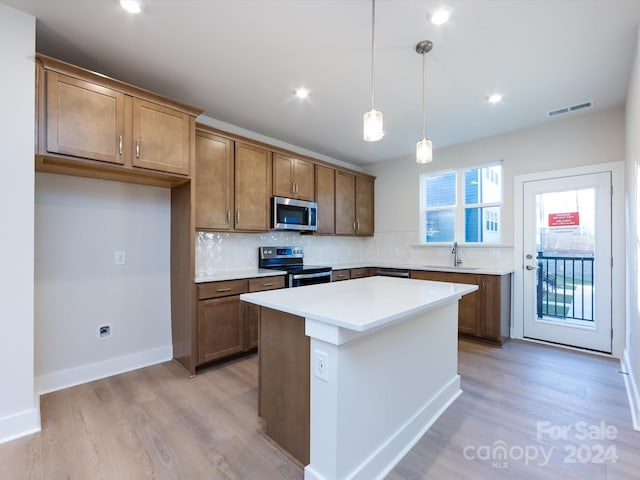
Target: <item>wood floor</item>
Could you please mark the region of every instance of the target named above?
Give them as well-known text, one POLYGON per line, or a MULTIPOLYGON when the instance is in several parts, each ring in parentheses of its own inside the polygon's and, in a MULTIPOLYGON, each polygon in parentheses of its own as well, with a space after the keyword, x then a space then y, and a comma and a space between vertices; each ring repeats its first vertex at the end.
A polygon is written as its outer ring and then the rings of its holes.
MULTIPOLYGON (((41 397, 42 432, 0 445, 0 479, 158 479, 168 480, 187 479, 303 479, 303 470, 262 437, 262 425, 257 415, 257 355, 206 369, 191 380, 180 367, 169 362, 48 394, 41 397)), ((460 341, 459 366, 464 392, 386 478, 393 479, 640 479, 640 432, 633 430, 618 361, 522 342, 508 342, 503 349, 460 341), (586 431, 591 438, 580 437, 586 431)))

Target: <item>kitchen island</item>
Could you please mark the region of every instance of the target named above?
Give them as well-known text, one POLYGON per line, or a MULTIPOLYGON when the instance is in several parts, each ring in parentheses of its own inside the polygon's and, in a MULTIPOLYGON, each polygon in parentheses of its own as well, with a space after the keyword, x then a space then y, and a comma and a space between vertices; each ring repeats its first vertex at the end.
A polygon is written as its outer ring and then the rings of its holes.
POLYGON ((367 479, 383 478, 460 394, 460 378, 457 372, 457 304, 461 296, 476 290, 478 286, 385 277, 370 277, 351 281, 245 294, 240 299, 260 306, 259 415, 265 419, 266 434, 304 466, 306 480, 367 479))

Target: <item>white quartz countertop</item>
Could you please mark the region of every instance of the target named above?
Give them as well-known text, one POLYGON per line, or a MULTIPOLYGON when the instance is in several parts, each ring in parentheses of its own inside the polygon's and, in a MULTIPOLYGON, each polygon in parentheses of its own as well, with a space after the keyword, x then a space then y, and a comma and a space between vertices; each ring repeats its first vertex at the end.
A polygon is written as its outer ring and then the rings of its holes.
POLYGON ((363 332, 402 320, 407 317, 457 300, 463 295, 479 289, 476 285, 471 285, 385 277, 369 277, 345 282, 330 283, 244 294, 240 295, 241 300, 335 326, 359 332, 363 332))
POLYGON ((484 267, 476 267, 461 265, 456 267, 445 265, 429 265, 385 263, 359 262, 354 262, 350 263, 335 264, 331 267, 335 270, 367 267, 376 268, 392 268, 413 270, 434 271, 452 272, 491 275, 504 275, 513 273, 513 270, 507 269, 499 269, 484 267))
POLYGON ((257 269, 232 270, 216 272, 202 275, 195 278, 195 283, 201 283, 219 281, 232 280, 250 278, 264 277, 284 275, 288 272, 284 271, 269 269, 257 269))

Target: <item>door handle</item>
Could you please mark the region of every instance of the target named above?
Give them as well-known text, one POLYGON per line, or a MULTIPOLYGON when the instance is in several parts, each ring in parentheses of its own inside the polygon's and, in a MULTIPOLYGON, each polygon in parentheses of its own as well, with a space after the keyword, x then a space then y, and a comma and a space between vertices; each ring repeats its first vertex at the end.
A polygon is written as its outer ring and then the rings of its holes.
POLYGON ((535 266, 527 265, 525 267, 526 269, 532 271, 530 270, 535 270, 539 267, 535 266))

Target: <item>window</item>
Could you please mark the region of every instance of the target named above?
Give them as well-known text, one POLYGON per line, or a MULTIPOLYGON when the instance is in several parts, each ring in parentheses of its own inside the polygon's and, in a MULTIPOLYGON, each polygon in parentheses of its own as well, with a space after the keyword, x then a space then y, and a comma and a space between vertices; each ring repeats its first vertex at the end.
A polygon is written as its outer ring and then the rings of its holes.
POLYGON ((502 164, 498 163, 479 167, 454 171, 424 174, 420 178, 421 243, 451 242, 455 240, 471 243, 498 243, 501 239, 502 181, 502 164), (460 197, 464 202, 457 202, 460 197))

